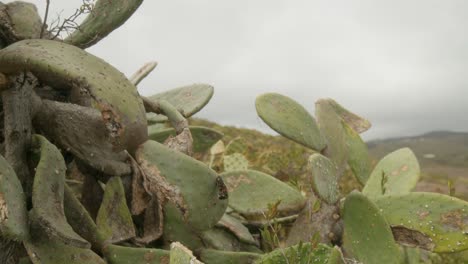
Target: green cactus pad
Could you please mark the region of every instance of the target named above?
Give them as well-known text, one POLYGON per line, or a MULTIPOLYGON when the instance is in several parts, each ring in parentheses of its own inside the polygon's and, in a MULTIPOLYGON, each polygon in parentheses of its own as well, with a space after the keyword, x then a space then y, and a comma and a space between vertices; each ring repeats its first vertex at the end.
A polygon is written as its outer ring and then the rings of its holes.
POLYGON ((65 184, 64 195, 64 209, 66 217, 68 222, 75 232, 76 232, 82 237, 91 243, 93 249, 96 250, 101 251, 103 246, 105 242, 105 237, 98 228, 93 220, 87 211, 74 194, 72 190, 65 184))
POLYGON ((365 185, 371 173, 371 161, 366 143, 363 141, 358 133, 345 123, 342 123, 346 134, 345 139, 346 143, 346 147, 349 154, 348 157, 348 163, 353 173, 358 181, 363 185, 365 185))
POLYGON ((398 264, 400 259, 400 250, 393 237, 390 227, 375 204, 362 194, 358 192, 353 192, 346 197, 343 210, 344 230, 344 247, 347 253, 363 263, 379 263, 398 264))
POLYGON ((361 133, 366 131, 371 127, 371 123, 367 120, 349 111, 332 99, 328 98, 329 99, 323 99, 320 101, 324 104, 328 104, 330 107, 334 108, 333 109, 344 122, 357 133, 361 133))
POLYGON ((269 253, 264 255, 254 263, 257 264, 284 264, 293 263, 306 264, 310 263, 317 264, 325 264, 332 263, 328 262, 332 248, 327 245, 323 244, 319 244, 314 247, 311 243, 301 243, 291 247, 277 249, 269 253))
POLYGON ((210 264, 252 264, 263 255, 260 254, 247 252, 237 252, 225 251, 209 249, 203 249, 200 254, 200 260, 205 263, 210 264))
POLYGON ((92 11, 72 34, 64 40, 66 42, 84 49, 95 44, 114 30, 121 26, 137 9, 144 0, 115 0, 111 1, 105 0, 97 0, 92 11))
POLYGON ((229 206, 244 217, 249 221, 263 221, 268 210, 268 205, 273 204, 280 200, 282 201, 278 207, 278 217, 289 216, 298 213, 305 205, 305 198, 296 190, 287 184, 271 176, 258 171, 250 170, 239 171, 225 172, 220 175, 224 181, 227 187, 229 195, 229 206))
POLYGON ((33 206, 32 213, 37 224, 46 230, 48 235, 53 239, 72 246, 85 248, 89 248, 90 244, 76 233, 68 223, 64 211, 64 190, 66 166, 63 158, 59 150, 45 138, 39 135, 33 135, 31 143, 33 160, 38 160, 35 170, 36 171, 33 184, 32 197, 32 204, 33 206))
POLYGON ((29 233, 28 219, 26 205, 26 198, 22 186, 13 169, 5 159, 4 157, 0 155, 0 236, 4 237, 11 240, 22 241, 28 237, 29 233))
POLYGON ((193 256, 192 252, 183 245, 178 242, 175 242, 170 245, 170 263, 173 264, 189 264, 187 263, 194 264, 204 264, 198 260, 193 256))
POLYGON ((106 185, 102 202, 96 219, 96 223, 100 231, 109 243, 113 243, 120 242, 135 237, 135 231, 130 211, 127 205, 124 188, 120 177, 114 176, 109 179, 106 185))
MULTIPOLYGON (((211 86, 206 84, 194 84, 173 89, 157 94, 151 96, 148 98, 154 101, 165 100, 181 112, 183 116, 187 118, 193 115, 199 111, 209 102, 212 97, 215 89, 211 86)), ((150 115, 148 122, 153 123, 159 123, 168 119, 163 116, 159 115, 150 115)))
POLYGON ((308 161, 308 165, 311 169, 312 177, 312 186, 315 192, 321 199, 330 204, 336 203, 340 197, 340 192, 338 182, 338 176, 336 165, 330 160, 326 157, 320 154, 311 154, 308 161))
POLYGON ((363 194, 373 198, 383 195, 398 194, 402 194, 410 192, 416 185, 420 177, 420 168, 417 159, 412 151, 408 148, 402 148, 391 153, 386 156, 376 165, 363 189, 363 194))
MULTIPOLYGON (((100 264, 105 264, 105 261, 103 260, 95 253, 90 249, 79 248, 64 244, 59 240, 54 238, 50 238, 45 230, 40 227, 33 227, 31 231, 32 235, 31 239, 23 243, 33 264, 81 264, 85 263, 100 264)), ((30 216, 33 222, 38 222, 34 215, 30 213, 30 216)))
POLYGON ((164 208, 164 219, 163 240, 166 246, 173 242, 177 241, 183 244, 192 250, 197 250, 201 248, 205 247, 201 238, 199 232, 192 230, 190 226, 185 222, 182 214, 178 208, 172 203, 168 201, 164 208))
MULTIPOLYGON (((213 129, 197 126, 189 126, 190 131, 193 139, 193 152, 204 152, 206 151, 219 140, 223 137, 223 134, 213 129)), ((156 125, 148 126, 148 131, 149 139, 162 143, 170 136, 176 136, 176 131, 172 128, 162 128, 156 125)))
POLYGON ((468 202, 452 197, 435 193, 421 193, 417 192, 398 195, 389 195, 378 197, 375 201, 381 212, 392 227, 395 237, 399 242, 413 246, 418 246, 425 249, 436 252, 452 252, 466 250, 468 249, 468 202))
POLYGON ((274 93, 267 93, 257 97, 255 104, 257 113, 264 122, 274 130, 285 137, 314 150, 320 151, 326 147, 325 139, 322 135, 314 119, 305 108, 295 101, 285 96, 274 93))
POLYGON ((109 138, 116 150, 130 149, 132 150, 142 143, 147 140, 147 126, 144 106, 135 86, 120 72, 103 60, 74 46, 62 42, 40 39, 18 41, 0 51, 0 73, 11 74, 24 71, 30 71, 43 83, 58 89, 71 89, 71 102, 86 106, 92 106, 100 111, 108 132, 109 138))
POLYGON ((257 243, 250 232, 249 231, 240 221, 233 217, 227 214, 224 214, 222 218, 220 220, 215 226, 220 227, 229 230, 233 234, 242 242, 248 244, 256 245, 257 243))
POLYGON ((341 118, 335 111, 334 107, 332 107, 326 99, 320 99, 315 103, 316 109, 316 115, 318 122, 319 128, 326 138, 327 144, 324 154, 334 162, 338 167, 338 173, 341 174, 345 169, 346 164, 348 159, 348 153, 346 147, 346 134, 342 122, 341 118))
POLYGON ((206 230, 214 226, 222 216, 227 206, 227 199, 226 199, 222 181, 217 180, 217 174, 203 163, 154 141, 148 140, 146 143, 141 145, 136 154, 136 159, 149 180, 161 187, 166 199, 176 204, 183 215, 185 221, 192 229, 202 231, 206 230))
POLYGON ((230 251, 240 251, 240 241, 230 232, 222 228, 215 227, 208 230, 204 231, 201 235, 203 242, 206 246, 208 248, 219 250, 230 251))
POLYGON ((239 153, 233 153, 235 154, 228 155, 224 155, 223 158, 224 170, 225 172, 232 171, 247 170, 249 166, 249 162, 244 155, 243 155, 239 153))
POLYGON ((128 247, 113 245, 107 245, 104 251, 105 258, 108 264, 136 264, 140 263, 149 264, 169 264, 169 256, 170 252, 167 250, 152 248, 136 248, 128 247))

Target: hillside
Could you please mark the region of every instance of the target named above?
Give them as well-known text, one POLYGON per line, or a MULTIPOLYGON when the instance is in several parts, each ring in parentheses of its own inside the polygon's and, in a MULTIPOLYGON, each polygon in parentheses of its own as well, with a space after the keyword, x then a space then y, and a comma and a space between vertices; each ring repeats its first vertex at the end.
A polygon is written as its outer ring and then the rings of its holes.
POLYGON ((368 142, 369 150, 371 156, 378 160, 388 153, 400 148, 405 147, 411 148, 417 157, 421 166, 422 176, 422 181, 418 187, 423 190, 427 190, 441 192, 448 192, 448 180, 452 181, 456 194, 465 198, 468 198, 468 133, 443 131, 437 131, 417 136, 378 140, 368 142))
MULTIPOLYGON (((422 174, 422 179, 416 188, 420 191, 430 191, 448 193, 448 181, 450 180, 455 188, 455 195, 464 198, 468 198, 468 133, 444 132, 433 132, 419 136, 369 141, 368 143, 370 155, 376 162, 390 152, 403 147, 411 148, 420 162, 422 174)), ((206 120, 198 119, 193 119, 189 121, 193 125, 201 125, 216 129, 224 134, 223 141, 226 146, 235 138, 244 138, 245 146, 244 154, 247 158, 252 168, 266 172, 284 181, 300 179, 305 172, 307 157, 313 152, 283 137, 264 134, 255 130, 228 126, 222 126, 206 120)), ((348 181, 346 188, 355 188, 356 184, 348 181)))

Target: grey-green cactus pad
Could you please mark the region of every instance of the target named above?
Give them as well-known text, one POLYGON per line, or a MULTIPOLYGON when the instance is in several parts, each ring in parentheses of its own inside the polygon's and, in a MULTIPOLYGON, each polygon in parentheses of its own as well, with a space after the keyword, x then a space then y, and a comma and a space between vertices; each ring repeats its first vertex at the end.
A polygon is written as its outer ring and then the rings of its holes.
MULTIPOLYGON (((173 89, 160 93, 150 96, 149 98, 154 101, 165 100, 181 112, 184 117, 189 117, 193 115, 199 111, 209 102, 212 97, 214 92, 214 88, 207 84, 193 84, 173 89)), ((159 115, 155 119, 161 119, 159 115)), ((167 118, 162 118, 162 120, 166 119, 167 118)))
POLYGON ((13 240, 19 240, 21 241, 27 238, 29 234, 29 230, 26 203, 26 197, 20 182, 14 170, 4 158, 4 157, 0 155, 0 236, 13 240))
POLYGON ((281 200, 278 210, 279 216, 288 216, 298 213, 305 205, 305 198, 296 190, 287 184, 271 176, 258 171, 250 170, 239 171, 225 172, 220 175, 223 179, 227 187, 229 195, 229 206, 248 220, 257 221, 265 220, 264 216, 267 213, 269 204, 273 204, 281 200))
MULTIPOLYGON (((72 264, 81 264, 85 263, 100 264, 105 264, 105 261, 103 260, 95 253, 90 249, 79 248, 65 244, 59 240, 49 237, 45 230, 39 227, 36 227, 31 231, 32 235, 31 239, 23 243, 30 258, 34 264, 65 264, 63 263, 72 264)), ((37 222, 34 215, 30 214, 33 222, 37 222)))
POLYGON ((18 41, 0 51, 0 72, 7 74, 12 74, 23 71, 30 71, 38 77, 40 81, 57 89, 72 89, 73 94, 80 94, 76 100, 78 104, 86 104, 80 96, 87 93, 86 98, 90 97, 92 106, 100 110, 109 134, 109 139, 113 144, 116 150, 131 149, 135 148, 147 139, 147 126, 144 106, 135 86, 120 72, 103 60, 74 46, 62 42, 40 39, 18 41))
POLYGON ((154 264, 169 264, 169 251, 167 250, 152 248, 136 248, 114 245, 107 245, 104 251, 105 258, 108 264, 128 264, 132 263, 139 264, 137 263, 154 264))
POLYGON ((408 148, 402 148, 387 155, 378 163, 372 172, 362 192, 369 197, 377 197, 382 195, 397 194, 402 194, 410 192, 416 185, 420 177, 420 168, 416 157, 412 151, 408 148))
POLYGON ((65 39, 64 41, 70 44, 83 48, 89 47, 96 43, 124 23, 136 10, 144 0, 114 0, 110 1, 106 0, 97 0, 92 11, 72 34, 65 39))
POLYGON ((96 220, 97 225, 100 231, 109 243, 116 243, 135 237, 135 231, 130 211, 127 205, 124 189, 121 178, 118 176, 114 176, 109 179, 106 185, 102 202, 96 220))
POLYGON ((325 139, 322 135, 314 119, 305 108, 295 101, 285 96, 274 93, 267 93, 257 97, 255 104, 257 112, 261 119, 274 130, 280 134, 298 143, 315 150, 320 151, 325 148, 326 144, 325 139))
POLYGON ((338 166, 338 171, 340 174, 343 172, 348 159, 348 150, 343 146, 346 146, 346 134, 343 126, 341 117, 336 113, 334 108, 330 105, 326 99, 321 99, 315 102, 315 112, 319 127, 321 131, 325 137, 327 142, 327 147, 323 153, 330 159, 338 166))
POLYGON ((37 224, 47 231, 48 235, 66 244, 78 247, 89 248, 90 244, 76 233, 68 223, 65 216, 64 209, 64 190, 66 166, 60 151, 45 138, 39 135, 33 135, 32 140, 32 152, 33 160, 38 160, 33 186, 32 195, 32 206, 33 204, 32 214, 37 224))
MULTIPOLYGON (((215 130, 206 127, 196 126, 189 126, 189 129, 192 135, 193 141, 193 152, 203 152, 207 151, 210 147, 223 137, 223 134, 215 130)), ((148 126, 148 133, 149 139, 162 143, 170 136, 176 136, 176 131, 172 128, 162 128, 156 125, 151 125, 153 126, 148 126)))
POLYGON ((363 263, 382 263, 395 264, 399 263, 400 257, 400 251, 393 237, 390 227, 383 216, 380 212, 378 207, 365 196, 358 192, 353 192, 346 197, 343 210, 344 230, 344 245, 346 252, 358 260, 363 263))
POLYGON ((327 104, 332 108, 333 108, 335 113, 337 113, 344 122, 357 133, 361 133, 366 131, 371 127, 371 123, 367 120, 351 112, 336 102, 335 100, 329 98, 327 99, 321 99, 321 100, 323 104, 327 104))
POLYGON ((343 121, 343 125, 345 133, 345 138, 346 146, 348 153, 348 163, 353 173, 358 181, 363 185, 365 185, 371 173, 371 161, 366 143, 362 140, 359 134, 344 122, 343 121))
POLYGON ((389 195, 378 197, 375 201, 381 212, 385 217, 388 223, 392 226, 394 235, 399 242, 410 245, 419 247, 436 252, 450 252, 468 250, 468 202, 452 197, 435 193, 422 193, 417 192, 398 195, 389 195))
POLYGON ((256 245, 256 242, 252 235, 246 227, 237 219, 233 217, 228 214, 224 214, 222 218, 220 220, 215 226, 220 227, 229 230, 233 234, 242 242, 248 244, 256 245))
POLYGON ((136 159, 147 176, 151 178, 165 189, 166 198, 176 204, 183 213, 185 221, 194 229, 202 231, 210 228, 214 226, 222 216, 227 206, 227 199, 223 199, 222 189, 217 180, 217 174, 203 163, 192 158, 180 152, 171 149, 161 144, 154 141, 148 140, 145 144, 141 145, 136 155, 136 159))
POLYGON ((330 204, 334 204, 339 200, 340 192, 338 182, 338 174, 336 164, 323 155, 315 153, 310 156, 308 162, 308 166, 310 167, 312 176, 312 186, 316 194, 323 200, 330 204))

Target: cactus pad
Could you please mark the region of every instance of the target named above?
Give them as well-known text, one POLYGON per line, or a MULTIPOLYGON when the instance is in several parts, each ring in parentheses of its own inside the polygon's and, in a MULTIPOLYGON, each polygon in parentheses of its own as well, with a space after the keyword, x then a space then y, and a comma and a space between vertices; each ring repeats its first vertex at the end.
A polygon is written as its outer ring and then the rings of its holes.
POLYGON ((420 176, 420 168, 417 159, 412 151, 408 148, 402 148, 391 153, 384 157, 376 166, 372 172, 362 192, 369 197, 377 197, 382 195, 397 194, 402 194, 410 192, 416 185, 420 176))
POLYGON ((40 39, 18 41, 0 51, 0 73, 11 74, 24 71, 30 71, 43 83, 58 89, 71 89, 71 101, 84 106, 92 106, 100 111, 102 116, 102 121, 106 126, 109 138, 116 150, 130 149, 132 150, 142 143, 147 140, 147 131, 145 111, 142 101, 134 85, 120 72, 103 60, 74 46, 62 42, 40 39))
POLYGON ((114 30, 122 25, 137 9, 144 0, 115 0, 111 1, 105 0, 97 0, 92 11, 72 34, 64 40, 66 42, 84 49, 93 45, 105 37, 114 30))
POLYGON ((371 127, 371 123, 367 120, 351 112, 342 106, 332 99, 327 98, 329 99, 321 99, 322 103, 325 103, 332 107, 335 113, 339 115, 342 120, 351 128, 357 133, 361 133, 366 131, 371 127))
POLYGON ((362 194, 358 192, 353 192, 346 197, 343 210, 344 230, 344 245, 346 252, 358 260, 363 263, 379 263, 398 264, 400 259, 400 250, 393 237, 390 227, 375 204, 362 194))
POLYGON ((204 231, 214 226, 222 216, 227 206, 227 200, 220 185, 219 185, 216 172, 208 168, 205 164, 177 151, 171 149, 157 142, 149 140, 138 149, 136 158, 151 185, 161 188, 161 191, 165 194, 164 198, 176 204, 183 215, 185 221, 195 230, 204 231))
POLYGON ((228 155, 224 155, 223 158, 224 170, 225 172, 230 171, 243 170, 247 170, 249 166, 249 162, 245 157, 245 156, 239 153, 233 153, 235 154, 228 155))
POLYGON ((285 96, 274 93, 267 93, 257 97, 255 104, 257 112, 261 119, 274 130, 280 134, 296 142, 314 150, 320 151, 325 148, 326 144, 325 139, 322 135, 314 119, 305 108, 295 101, 285 96))
POLYGON ((278 216, 289 216, 298 213, 305 205, 305 198, 296 190, 287 184, 271 176, 258 171, 248 170, 240 171, 225 172, 220 175, 223 179, 227 187, 229 195, 229 206, 248 220, 251 221, 260 221, 265 220, 265 216, 268 210, 268 205, 273 204, 280 200, 282 201, 278 207, 278 216))
POLYGON ((313 154, 309 157, 308 166, 311 168, 312 178, 313 176, 312 185, 315 193, 323 200, 330 204, 334 204, 338 201, 340 194, 338 183, 338 175, 336 165, 330 160, 324 156, 320 154, 313 154))
POLYGON ((115 245, 107 245, 104 251, 105 258, 108 264, 140 263, 149 264, 169 264, 169 256, 170 252, 167 250, 151 248, 139 248, 127 247, 115 245))
MULTIPOLYGON (((213 95, 214 89, 212 86, 205 84, 194 84, 192 85, 185 86, 178 88, 173 89, 148 97, 154 101, 165 100, 181 112, 183 116, 187 118, 193 115, 199 111, 209 102, 213 95)), ((153 115, 149 115, 148 122, 151 123, 159 123, 168 119, 161 115, 151 114, 153 115)))
POLYGON ((398 195, 391 195, 378 197, 375 201, 381 212, 392 227, 396 239, 401 243, 419 247, 436 252, 454 252, 468 249, 468 202, 452 197, 435 193, 421 193, 417 192, 398 195))
POLYGON ((127 205, 124 189, 121 178, 118 176, 114 176, 109 179, 106 185, 102 202, 96 220, 98 228, 109 243, 117 243, 135 237, 135 231, 130 211, 127 205))
MULTIPOLYGON (((86 263, 101 264, 105 264, 105 261, 103 260, 95 253, 90 249, 79 248, 64 244, 59 240, 49 237, 46 231, 39 227, 31 230, 32 235, 31 239, 23 243, 30 258, 34 264, 65 264, 63 263, 72 264, 81 264, 86 263)), ((29 214, 33 222, 37 222, 36 216, 29 214)))
POLYGON ((366 143, 362 140, 359 134, 344 122, 343 123, 345 134, 346 147, 348 152, 348 163, 353 173, 358 181, 363 185, 365 185, 370 175, 371 171, 371 161, 366 143))
POLYGON ((209 249, 205 249, 201 251, 200 256, 201 261, 208 264, 252 264, 263 255, 260 254, 247 252, 237 252, 225 251, 209 249))
POLYGON ((22 186, 13 169, 4 158, 4 157, 0 155, 0 236, 13 240, 21 241, 27 238, 29 231, 27 214, 26 203, 26 198, 22 186))
MULTIPOLYGON (((197 126, 190 126, 189 129, 191 133, 193 140, 193 152, 204 152, 206 151, 219 140, 223 137, 223 134, 213 129, 197 126)), ((156 125, 148 126, 148 131, 149 139, 162 143, 170 136, 176 136, 176 131, 172 128, 161 128, 156 125)))
POLYGON ((64 197, 64 202, 65 214, 68 222, 75 232, 76 232, 82 237, 91 243, 93 249, 101 250, 105 242, 105 238, 101 231, 98 228, 93 220, 85 208, 75 196, 70 188, 65 184, 64 197))
POLYGON ((220 221, 215 226, 220 227, 229 230, 233 234, 242 242, 248 244, 256 245, 257 243, 250 232, 249 231, 240 221, 233 217, 227 214, 224 214, 220 221))
POLYGON ((344 146, 346 145, 346 134, 343 126, 341 117, 336 113, 334 107, 332 107, 326 99, 319 99, 315 104, 315 111, 318 122, 319 127, 321 131, 324 135, 326 139, 327 143, 327 147, 324 152, 326 156, 334 162, 338 166, 337 170, 340 175, 344 171, 348 158, 348 154, 347 150, 344 146))
POLYGON ((39 135, 33 135, 32 140, 32 156, 33 160, 38 160, 34 179, 32 195, 32 215, 34 215, 34 223, 42 227, 50 237, 68 245, 85 248, 91 247, 88 242, 75 233, 71 226, 67 222, 64 211, 64 190, 66 166, 60 151, 45 138, 39 135))

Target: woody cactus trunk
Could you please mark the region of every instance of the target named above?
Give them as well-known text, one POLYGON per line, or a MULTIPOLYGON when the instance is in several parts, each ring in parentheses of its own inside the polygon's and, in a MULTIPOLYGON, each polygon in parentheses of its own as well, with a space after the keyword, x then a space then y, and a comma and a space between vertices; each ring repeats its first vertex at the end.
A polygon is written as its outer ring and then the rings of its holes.
POLYGON ((244 148, 241 140, 234 141, 225 148, 224 171, 219 174, 204 163, 193 158, 193 154, 209 151, 219 155, 218 141, 223 134, 208 128, 189 126, 187 119, 203 108, 213 96, 213 87, 205 84, 188 85, 147 97, 139 95, 136 85, 157 66, 154 62, 146 64, 131 77, 127 77, 105 61, 84 51, 124 23, 141 4, 143 0, 98 0, 92 4, 87 1, 88 17, 67 37, 62 39, 42 21, 35 6, 25 2, 0 3, 0 89, 1 93, 0 152, 0 263, 174 263, 218 263, 345 263, 345 258, 364 263, 400 263, 403 254, 398 243, 436 252, 454 252, 468 249, 468 204, 464 201, 438 194, 411 192, 420 174, 417 160, 408 148, 387 155, 372 171, 365 145, 358 135, 371 125, 330 99, 319 100, 316 105, 318 122, 301 106, 289 98, 276 94, 266 94, 257 98, 256 107, 261 118, 278 133, 315 151, 309 158, 310 189, 306 198, 296 189, 262 172, 249 169, 249 161, 239 152, 244 148), (338 181, 348 165, 363 187, 361 192, 341 193, 338 181), (280 244, 277 232, 282 225, 293 225, 287 241, 280 244), (285 243, 291 247, 274 250, 285 243))

